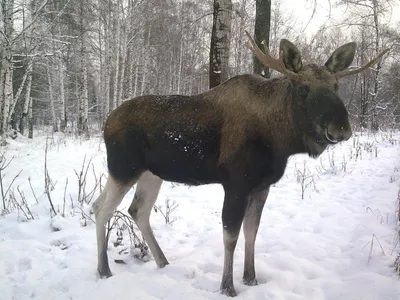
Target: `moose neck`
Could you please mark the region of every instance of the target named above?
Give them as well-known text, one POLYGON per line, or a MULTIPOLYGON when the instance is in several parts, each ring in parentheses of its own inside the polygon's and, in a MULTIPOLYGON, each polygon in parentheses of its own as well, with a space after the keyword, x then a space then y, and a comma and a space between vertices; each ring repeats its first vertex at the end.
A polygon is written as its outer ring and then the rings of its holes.
POLYGON ((296 151, 292 154, 305 153, 312 157, 318 157, 325 149, 327 145, 323 142, 323 138, 317 134, 313 120, 311 120, 307 113, 307 110, 304 104, 305 100, 300 98, 300 97, 295 91, 295 84, 292 82, 290 82, 290 94, 287 98, 290 104, 291 117, 294 125, 293 130, 294 130, 297 143, 296 151))
POLYGON ((260 91, 263 91, 264 95, 263 98, 267 99, 271 106, 265 118, 265 124, 267 129, 273 131, 273 143, 277 149, 275 150, 283 155, 288 157, 291 155, 302 153, 309 153, 309 137, 304 134, 304 132, 310 132, 312 127, 306 116, 300 109, 298 102, 299 100, 294 97, 293 91, 294 87, 293 82, 285 77, 281 77, 279 78, 265 80, 260 87, 260 91))
POLYGON ((221 147, 221 156, 229 157, 229 154, 238 150, 248 137, 255 137, 259 138, 272 147, 275 154, 284 158, 294 154, 315 152, 313 148, 310 152, 310 138, 303 133, 310 131, 310 125, 303 112, 299 110, 299 106, 293 96, 293 83, 288 79, 284 77, 268 79, 253 75, 240 75, 232 78, 202 95, 210 105, 222 112, 223 124, 221 130, 222 134, 221 147))

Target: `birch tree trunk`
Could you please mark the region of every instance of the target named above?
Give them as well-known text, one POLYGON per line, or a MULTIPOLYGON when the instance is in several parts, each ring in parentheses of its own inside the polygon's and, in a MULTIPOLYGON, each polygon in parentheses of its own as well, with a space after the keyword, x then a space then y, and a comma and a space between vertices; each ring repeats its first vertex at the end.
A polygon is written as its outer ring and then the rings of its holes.
POLYGON ((64 75, 65 74, 64 70, 64 66, 62 62, 61 58, 60 56, 58 61, 59 63, 58 70, 59 74, 60 90, 61 113, 60 131, 65 132, 66 126, 67 126, 67 122, 66 103, 65 98, 64 75))
POLYGON ((235 72, 236 74, 240 74, 242 70, 242 58, 243 54, 242 50, 242 45, 245 40, 244 38, 245 22, 246 6, 247 0, 242 0, 240 11, 240 16, 239 29, 237 41, 237 53, 235 59, 235 72))
MULTIPOLYGON (((367 70, 368 71, 364 72, 359 76, 361 76, 360 85, 360 114, 359 118, 360 122, 360 126, 363 130, 368 128, 368 122, 367 117, 368 119, 369 97, 369 92, 368 94, 369 86, 369 71, 367 70)), ((365 28, 361 28, 361 49, 365 49, 367 43, 365 35, 365 28)), ((364 56, 363 53, 360 57, 360 65, 362 65, 366 62, 364 60, 364 56)))
POLYGON ((229 78, 229 58, 230 42, 231 30, 232 8, 232 0, 214 0, 213 21, 209 63, 210 67, 209 82, 209 89, 217 86, 229 78))
POLYGON ((129 64, 128 67, 128 93, 127 91, 129 99, 130 98, 133 96, 133 87, 136 75, 134 70, 135 68, 135 60, 133 56, 133 51, 131 47, 129 47, 129 51, 127 56, 129 64))
POLYGON ((120 26, 121 28, 120 19, 120 1, 122 0, 118 0, 115 15, 117 21, 116 24, 115 44, 116 48, 114 49, 115 55, 114 60, 115 72, 113 84, 113 91, 112 110, 114 110, 118 105, 118 96, 119 92, 118 89, 119 71, 120 45, 121 47, 120 32, 120 26))
MULTIPOLYGON (((32 68, 31 65, 31 59, 32 61, 31 57, 28 62, 28 66, 25 72, 20 85, 10 105, 10 110, 8 116, 8 124, 10 124, 15 110, 15 107, 19 100, 27 78, 29 73, 30 73, 32 68)), ((15 129, 17 128, 12 128, 15 129)))
POLYGON ((51 109, 51 120, 53 131, 53 132, 57 132, 58 130, 57 126, 57 122, 55 110, 54 98, 53 89, 52 76, 49 62, 47 65, 48 89, 49 97, 50 111, 51 109))
POLYGON ((89 138, 88 119, 88 103, 87 70, 87 64, 86 59, 82 55, 82 59, 81 82, 80 102, 79 113, 79 119, 78 134, 80 135, 84 134, 85 138, 89 138))
POLYGON ((178 72, 177 93, 180 94, 181 92, 181 83, 182 73, 183 55, 184 47, 183 34, 180 41, 180 45, 179 60, 178 72))
POLYGON ((28 116, 28 125, 29 129, 28 138, 33 139, 33 101, 31 97, 30 97, 29 101, 28 116))
POLYGON ((105 51, 105 67, 104 90, 104 118, 107 118, 108 115, 110 110, 110 93, 111 71, 111 64, 112 60, 111 49, 111 7, 109 7, 104 27, 105 45, 104 47, 105 51))
POLYGON ((140 56, 141 52, 139 52, 139 59, 137 61, 135 69, 135 75, 134 84, 133 88, 134 88, 133 92, 132 97, 136 97, 137 95, 138 80, 139 74, 139 66, 140 56))
POLYGON ((0 131, 1 139, 0 143, 4 146, 8 131, 8 124, 9 119, 10 105, 13 99, 13 83, 12 79, 13 75, 13 51, 12 47, 14 28, 14 0, 2 0, 1 5, 3 16, 3 32, 5 44, 3 50, 1 64, 1 69, 0 78, 2 90, 0 91, 1 101, 1 116, 0 131))
POLYGON ((120 78, 118 84, 118 94, 117 106, 119 106, 124 98, 125 97, 124 90, 124 82, 125 72, 127 48, 126 39, 126 33, 124 29, 120 35, 120 48, 121 54, 120 59, 121 63, 120 78))
POLYGON ((11 57, 6 57, 3 61, 2 67, 4 67, 3 99, 2 112, 2 116, 1 133, 2 133, 1 140, 2 138, 1 144, 5 145, 5 140, 8 134, 8 124, 10 108, 10 105, 13 98, 13 84, 12 80, 13 72, 13 68, 12 64, 11 57))
POLYGON ((148 60, 150 59, 149 55, 150 47, 151 29, 152 31, 151 25, 148 30, 147 42, 146 40, 144 43, 144 47, 142 47, 141 52, 141 56, 144 60, 144 64, 142 72, 142 79, 141 86, 140 95, 143 95, 145 91, 146 83, 147 78, 146 77, 148 60))
MULTIPOLYGON (((373 90, 371 94, 371 102, 372 106, 371 117, 371 129, 374 131, 378 131, 379 127, 379 123, 377 115, 378 114, 377 109, 377 105, 378 105, 377 101, 379 89, 379 81, 378 81, 380 73, 382 60, 379 60, 376 66, 374 74, 373 90)), ((377 0, 372 0, 373 12, 374 27, 375 39, 374 43, 375 47, 375 55, 378 55, 380 50, 380 28, 378 12, 378 5, 377 0)))
POLYGON ((27 125, 28 112, 29 110, 29 105, 31 101, 30 93, 31 93, 32 74, 33 66, 33 59, 30 59, 28 64, 27 73, 28 73, 25 94, 25 98, 23 107, 22 118, 21 116, 19 128, 21 134, 24 135, 25 133, 25 129, 27 125))
POLYGON ((88 119, 88 90, 87 67, 87 43, 86 39, 87 39, 86 25, 84 21, 83 11, 84 7, 82 6, 84 5, 81 1, 81 13, 80 17, 81 27, 80 31, 81 45, 80 54, 81 62, 80 60, 81 68, 80 90, 79 97, 80 100, 79 105, 78 130, 78 134, 81 136, 83 133, 85 136, 85 138, 89 138, 88 119))

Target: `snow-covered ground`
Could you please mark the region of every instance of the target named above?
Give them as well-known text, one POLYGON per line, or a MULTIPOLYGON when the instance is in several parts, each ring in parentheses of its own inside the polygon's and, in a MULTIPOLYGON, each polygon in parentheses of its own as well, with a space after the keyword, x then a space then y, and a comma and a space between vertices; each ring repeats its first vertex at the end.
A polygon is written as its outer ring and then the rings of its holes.
MULTIPOLYGON (((47 162, 49 175, 54 185, 50 194, 58 215, 51 220, 49 202, 44 192, 44 166, 45 136, 30 141, 21 137, 6 147, 5 159, 14 158, 6 169, 2 171, 4 192, 16 174, 23 170, 13 183, 14 200, 9 200, 10 190, 6 195, 9 212, 0 218, 0 299, 58 299, 86 300, 91 299, 172 299, 226 299, 219 291, 223 260, 221 213, 223 190, 217 185, 195 187, 177 186, 165 181, 156 204, 165 209, 165 199, 169 198, 179 204, 171 216, 173 224, 166 224, 162 213, 153 211, 151 221, 156 236, 171 265, 159 270, 152 259, 144 263, 121 251, 130 245, 129 238, 125 235, 120 246, 114 247, 113 242, 117 237, 114 230, 110 240, 109 251, 110 263, 114 276, 106 280, 98 278, 96 268, 97 263, 95 230, 89 205, 78 203, 78 176, 86 155, 86 163, 91 159, 86 178, 86 193, 93 189, 96 179, 106 170, 104 144, 100 138, 82 141, 57 135, 50 142, 47 162), (27 205, 22 204, 22 199, 17 187, 26 198, 27 205), (123 259, 127 264, 116 264, 114 259, 123 259), (21 208, 27 213, 28 218, 35 218, 28 221, 21 208)), ((396 217, 398 192, 400 181, 400 134, 379 133, 375 136, 364 134, 325 152, 321 159, 312 159, 302 154, 291 158, 283 179, 272 188, 264 211, 256 244, 256 269, 259 286, 249 287, 242 284, 244 246, 242 234, 235 253, 234 282, 238 295, 237 299, 330 299, 379 300, 400 299, 400 285, 393 267, 399 249, 396 217), (302 199, 302 177, 305 185, 304 199, 302 199)), ((126 211, 134 192, 133 188, 125 198, 119 209, 126 211)))

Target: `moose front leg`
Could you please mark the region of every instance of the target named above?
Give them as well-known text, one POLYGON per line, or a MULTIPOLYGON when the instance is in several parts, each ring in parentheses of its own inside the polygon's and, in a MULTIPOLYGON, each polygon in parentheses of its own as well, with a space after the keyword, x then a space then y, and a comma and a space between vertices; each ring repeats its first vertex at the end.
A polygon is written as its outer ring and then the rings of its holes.
POLYGON ((243 224, 243 228, 245 240, 245 252, 244 267, 243 280, 244 284, 251 286, 257 285, 257 282, 255 274, 254 253, 255 253, 255 242, 258 230, 263 209, 269 192, 269 188, 256 193, 253 193, 250 197, 249 203, 246 211, 243 224))
POLYGON ((234 288, 233 281, 233 261, 234 253, 244 216, 245 211, 247 206, 249 197, 243 193, 239 193, 234 189, 225 188, 225 196, 222 213, 223 234, 224 250, 224 264, 221 285, 221 293, 231 297, 233 297, 237 295, 234 288))

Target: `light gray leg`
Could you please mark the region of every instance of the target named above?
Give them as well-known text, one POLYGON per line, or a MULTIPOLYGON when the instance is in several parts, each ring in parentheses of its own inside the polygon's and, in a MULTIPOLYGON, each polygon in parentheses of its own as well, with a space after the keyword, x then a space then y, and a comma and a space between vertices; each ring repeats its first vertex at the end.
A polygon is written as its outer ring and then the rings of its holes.
POLYGON ((254 255, 255 253, 255 243, 256 237, 258 230, 263 209, 265 203, 269 192, 269 188, 268 188, 260 192, 252 194, 250 197, 249 203, 245 215, 243 225, 243 229, 245 240, 245 252, 244 267, 243 280, 244 284, 252 286, 257 284, 255 273, 254 255))
POLYGON ((237 296, 233 282, 233 269, 234 253, 243 220, 249 197, 243 192, 234 188, 225 187, 225 196, 222 213, 224 252, 224 265, 220 289, 222 294, 232 297, 237 296))
POLYGON ((106 225, 113 212, 121 202, 126 193, 127 193, 134 183, 124 185, 115 181, 109 173, 105 188, 103 191, 93 204, 93 210, 95 215, 96 227, 97 240, 98 262, 98 271, 101 277, 108 277, 112 276, 108 261, 107 250, 108 241, 106 238, 106 225))
POLYGON ((224 264, 222 277, 220 290, 222 294, 227 295, 225 296, 233 297, 237 296, 234 286, 233 281, 233 269, 234 253, 240 231, 240 227, 232 230, 223 229, 224 253, 224 264))
POLYGON ((138 182, 136 191, 131 205, 128 210, 128 211, 136 223, 149 247, 152 254, 158 267, 162 268, 166 266, 168 262, 155 237, 152 231, 149 220, 151 211, 157 199, 158 194, 162 184, 163 180, 157 176, 148 171, 143 173, 138 182))

